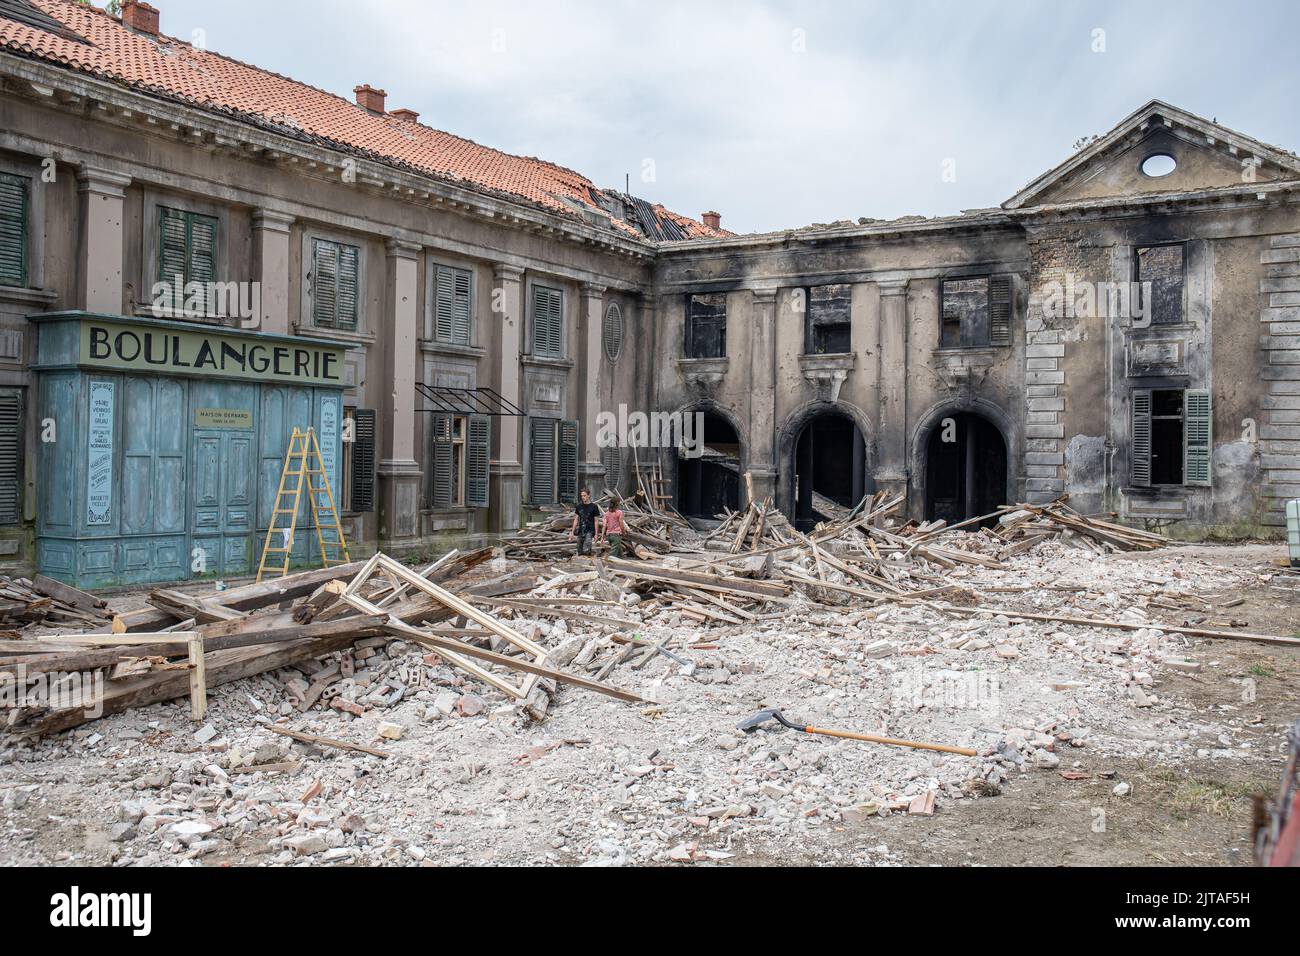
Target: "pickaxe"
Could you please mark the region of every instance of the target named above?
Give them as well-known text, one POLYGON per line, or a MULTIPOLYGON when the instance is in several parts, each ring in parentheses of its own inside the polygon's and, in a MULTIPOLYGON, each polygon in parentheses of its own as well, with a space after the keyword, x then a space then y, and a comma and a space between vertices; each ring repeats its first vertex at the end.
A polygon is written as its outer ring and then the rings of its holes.
POLYGON ((774 719, 784 726, 799 732, 859 740, 876 743, 957 754, 967 756, 977 756, 977 752, 973 749, 930 743, 911 741, 845 731, 823 729, 794 723, 787 719, 779 709, 765 709, 739 723, 736 728, 748 734, 768 720, 774 719))

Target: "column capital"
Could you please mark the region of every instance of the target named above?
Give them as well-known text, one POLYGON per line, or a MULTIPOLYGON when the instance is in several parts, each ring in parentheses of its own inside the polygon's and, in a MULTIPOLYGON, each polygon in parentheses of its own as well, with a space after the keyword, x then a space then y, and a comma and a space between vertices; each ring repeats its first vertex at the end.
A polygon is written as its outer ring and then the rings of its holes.
POLYGON ((92 193, 120 198, 125 196, 125 190, 132 182, 131 177, 83 163, 78 168, 77 177, 79 185, 79 191, 83 193, 92 193))
POLYGON ((391 259, 400 259, 415 260, 424 249, 420 244, 398 239, 389 239, 386 243, 386 254, 391 259))
POLYGON ((770 288, 766 289, 757 289, 751 290, 752 294, 752 299, 755 305, 769 306, 775 304, 780 289, 770 288))
POLYGON ((258 209, 253 212, 252 223, 254 229, 275 232, 288 233, 292 224, 297 220, 292 215, 268 209, 258 209))
POLYGON ((607 286, 600 285, 594 283, 584 282, 581 286, 581 291, 584 296, 590 298, 599 298, 603 296, 607 290, 607 286))
POLYGON ((889 280, 876 280, 881 296, 902 296, 907 294, 909 286, 910 279, 893 279, 889 280))
POLYGON ((514 265, 502 263, 496 263, 493 268, 494 279, 498 281, 512 281, 517 282, 521 280, 524 274, 524 269, 514 265))

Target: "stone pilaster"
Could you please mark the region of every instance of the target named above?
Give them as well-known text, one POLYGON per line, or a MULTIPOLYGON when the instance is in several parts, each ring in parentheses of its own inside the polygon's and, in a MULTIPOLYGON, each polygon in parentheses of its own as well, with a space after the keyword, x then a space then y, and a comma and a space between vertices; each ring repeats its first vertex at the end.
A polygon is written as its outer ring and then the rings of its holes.
POLYGON ((605 469, 599 455, 597 416, 602 410, 600 400, 600 389, 605 379, 607 365, 603 350, 603 315, 605 287, 586 283, 582 287, 583 316, 581 355, 579 361, 579 379, 582 383, 580 414, 582 457, 578 467, 578 485, 593 488, 593 495, 598 496, 605 483, 605 469))
POLYGON ((288 334, 290 329, 289 303, 290 287, 290 230, 294 220, 292 216, 269 210, 256 210, 253 216, 253 258, 254 280, 259 283, 261 309, 258 327, 260 331, 278 334, 288 334))
POLYGON ((752 480, 754 501, 761 502, 776 493, 775 430, 775 402, 776 380, 775 350, 776 346, 775 321, 777 289, 753 291, 749 358, 750 364, 749 452, 747 466, 752 480))
POLYGON ((417 322, 419 245, 390 239, 387 245, 385 314, 383 325, 386 389, 383 402, 383 422, 381 452, 377 468, 379 479, 379 536, 382 548, 387 542, 399 545, 419 534, 419 490, 422 471, 414 456, 416 420, 417 322))
MULTIPOLYGON (((79 307, 89 311, 116 315, 124 313, 123 288, 124 240, 123 235, 125 189, 131 182, 130 178, 93 167, 83 165, 78 172, 81 230, 79 241, 79 264, 76 302, 79 307)), ((139 291, 140 299, 147 301, 151 300, 151 289, 147 288, 139 291)))
POLYGON ((907 435, 908 319, 907 280, 880 283, 880 334, 878 382, 879 393, 878 414, 876 480, 878 489, 893 495, 906 493, 908 485, 907 454, 907 435))
MULTIPOLYGON (((489 527, 493 532, 508 532, 519 529, 521 520, 523 472, 521 450, 525 420, 517 417, 503 416, 494 420, 494 452, 490 467, 490 494, 489 527)), ((500 323, 500 341, 498 378, 500 394, 508 402, 522 409, 522 370, 520 364, 521 342, 524 323, 522 284, 523 269, 502 264, 495 267, 493 289, 494 319, 500 323)))

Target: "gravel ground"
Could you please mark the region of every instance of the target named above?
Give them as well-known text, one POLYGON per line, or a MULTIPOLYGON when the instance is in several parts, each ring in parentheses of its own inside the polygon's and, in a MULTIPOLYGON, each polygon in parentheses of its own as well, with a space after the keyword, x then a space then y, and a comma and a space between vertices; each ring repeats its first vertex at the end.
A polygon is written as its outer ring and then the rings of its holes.
MULTIPOLYGON (((46 741, 0 743, 0 863, 137 865, 824 864, 1189 862, 1245 862, 1247 791, 1277 780, 1281 737, 1296 715, 1297 650, 1184 638, 1176 629, 1204 619, 1248 618, 1251 630, 1292 635, 1296 622, 1289 576, 1266 563, 1280 552, 1273 547, 1172 547, 1141 556, 1099 556, 1051 541, 999 571, 966 565, 943 573, 944 582, 968 587, 966 604, 1133 622, 1135 632, 1015 621, 993 612, 962 620, 919 607, 807 604, 747 625, 703 628, 660 614, 637 631, 651 642, 672 636, 691 669, 659 656, 639 671, 623 663, 608 679, 656 702, 629 705, 574 688, 562 689, 545 723, 532 723, 507 699, 402 641, 365 650, 343 694, 369 708, 361 718, 319 707, 301 715, 290 705, 282 682, 299 672, 283 671, 214 689, 205 727, 190 722, 187 702, 153 706, 100 720, 46 741), (762 707, 778 707, 801 723, 977 749, 970 757, 801 734, 770 724, 747 736, 734 725, 762 707), (384 749, 389 759, 293 742, 265 728, 284 713, 294 729, 384 749)), ((609 653, 598 629, 521 617, 546 646, 579 650, 574 668, 609 653)), ((480 571, 494 576, 516 566, 498 559, 480 571)))

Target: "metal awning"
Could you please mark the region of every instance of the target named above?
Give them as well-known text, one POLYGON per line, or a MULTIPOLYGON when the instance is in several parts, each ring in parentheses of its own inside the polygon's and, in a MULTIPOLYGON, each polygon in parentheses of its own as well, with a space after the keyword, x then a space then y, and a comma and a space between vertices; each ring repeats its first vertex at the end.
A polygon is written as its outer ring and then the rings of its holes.
POLYGON ((417 392, 429 400, 433 407, 420 409, 418 411, 437 414, 468 415, 483 415, 497 417, 525 417, 525 412, 493 389, 485 387, 471 389, 446 386, 434 386, 417 382, 415 386, 417 392))

